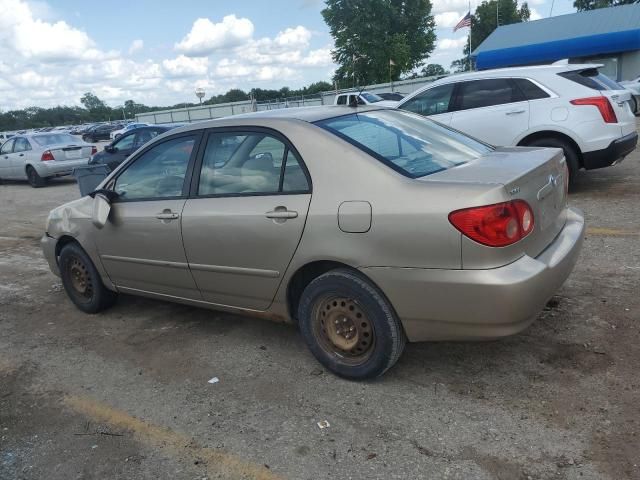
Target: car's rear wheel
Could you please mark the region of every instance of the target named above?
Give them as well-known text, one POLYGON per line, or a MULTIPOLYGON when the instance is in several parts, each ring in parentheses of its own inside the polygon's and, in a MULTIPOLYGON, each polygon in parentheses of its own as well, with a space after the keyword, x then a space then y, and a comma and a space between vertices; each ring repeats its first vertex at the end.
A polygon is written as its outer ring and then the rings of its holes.
POLYGON ((35 188, 43 187, 46 183, 46 179, 40 176, 37 172, 33 166, 29 165, 26 169, 27 179, 30 185, 35 188))
POLYGON ((394 365, 400 356, 406 343, 404 331, 392 307, 379 289, 356 272, 346 269, 335 269, 316 278, 307 286, 302 294, 298 308, 298 316, 301 333, 311 351, 318 361, 328 369, 339 376, 356 380, 378 377, 394 365))
POLYGON ((636 97, 632 95, 631 97, 631 101, 632 111, 636 116, 640 114, 640 113, 638 110, 638 103, 636 97))
POLYGON ((578 153, 573 145, 563 139, 551 137, 543 137, 526 143, 527 146, 535 146, 559 148, 563 149, 569 172, 569 185, 573 184, 580 166, 578 153))
POLYGON ((81 310, 87 313, 97 313, 113 305, 117 299, 117 294, 105 287, 92 261, 83 249, 77 243, 69 243, 62 248, 59 258, 59 266, 64 288, 72 302, 81 310))

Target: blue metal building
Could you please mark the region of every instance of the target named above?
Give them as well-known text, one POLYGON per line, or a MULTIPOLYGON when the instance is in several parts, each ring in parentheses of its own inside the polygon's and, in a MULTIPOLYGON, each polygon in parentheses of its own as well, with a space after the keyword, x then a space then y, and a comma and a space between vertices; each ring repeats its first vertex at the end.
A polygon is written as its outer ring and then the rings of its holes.
POLYGON ((519 65, 542 64, 568 58, 571 63, 591 62, 604 64, 604 73, 618 81, 631 79, 640 76, 640 3, 599 9, 526 22, 501 26, 489 35, 472 53, 475 58, 476 66, 479 70, 519 65))

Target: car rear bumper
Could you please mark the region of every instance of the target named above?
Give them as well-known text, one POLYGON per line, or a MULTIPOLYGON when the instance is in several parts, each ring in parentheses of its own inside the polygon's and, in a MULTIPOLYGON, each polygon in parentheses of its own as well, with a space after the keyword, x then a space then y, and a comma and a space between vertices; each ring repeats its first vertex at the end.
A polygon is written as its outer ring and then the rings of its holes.
POLYGON ((391 302, 402 322, 409 341, 454 340, 473 340, 490 339, 515 334, 529 326, 572 271, 579 255, 584 235, 585 224, 582 212, 569 208, 565 226, 552 243, 536 258, 525 256, 510 264, 499 268, 483 270, 459 270, 377 267, 369 267, 360 269, 379 286, 391 302))
POLYGON ((585 169, 590 170, 609 166, 623 159, 636 148, 638 140, 638 132, 633 132, 612 142, 607 148, 599 150, 583 153, 583 161, 585 169))
POLYGON ((89 157, 76 160, 53 161, 43 162, 38 162, 33 165, 38 173, 42 177, 48 177, 70 175, 74 168, 88 165, 89 157))

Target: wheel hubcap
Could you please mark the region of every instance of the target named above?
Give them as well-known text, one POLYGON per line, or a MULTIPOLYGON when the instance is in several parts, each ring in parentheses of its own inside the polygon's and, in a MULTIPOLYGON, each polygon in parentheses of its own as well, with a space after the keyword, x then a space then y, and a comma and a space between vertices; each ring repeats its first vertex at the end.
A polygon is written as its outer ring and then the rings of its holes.
POLYGON ((349 363, 361 363, 369 357, 374 344, 374 334, 371 323, 366 315, 354 300, 342 297, 330 297, 319 301, 316 305, 314 318, 315 322, 315 333, 322 347, 328 352, 340 357, 349 363))
POLYGON ((85 265, 77 258, 73 258, 70 263, 69 268, 71 283, 75 291, 86 298, 91 298, 93 289, 89 273, 85 265))

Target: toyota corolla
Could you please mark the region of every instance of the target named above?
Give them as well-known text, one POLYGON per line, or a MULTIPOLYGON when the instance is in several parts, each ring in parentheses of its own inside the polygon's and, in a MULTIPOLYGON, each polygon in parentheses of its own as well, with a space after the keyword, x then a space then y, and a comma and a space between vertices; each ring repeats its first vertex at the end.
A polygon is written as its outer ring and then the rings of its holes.
POLYGON ((42 246, 53 273, 60 275, 69 298, 84 312, 96 313, 114 304, 118 293, 140 295, 215 309, 228 310, 297 324, 311 352, 326 368, 343 377, 358 379, 380 376, 398 360, 407 341, 490 339, 515 334, 528 326, 570 274, 579 255, 584 233, 584 215, 567 205, 567 166, 561 149, 540 148, 494 148, 413 113, 369 107, 314 107, 258 113, 199 123, 165 133, 139 149, 105 179, 94 193, 56 208, 49 214, 42 246))

